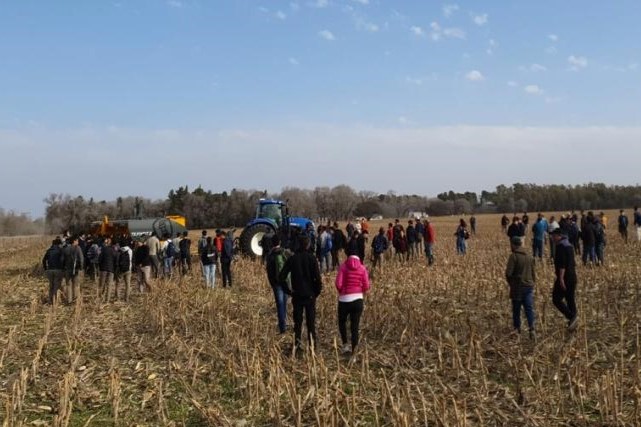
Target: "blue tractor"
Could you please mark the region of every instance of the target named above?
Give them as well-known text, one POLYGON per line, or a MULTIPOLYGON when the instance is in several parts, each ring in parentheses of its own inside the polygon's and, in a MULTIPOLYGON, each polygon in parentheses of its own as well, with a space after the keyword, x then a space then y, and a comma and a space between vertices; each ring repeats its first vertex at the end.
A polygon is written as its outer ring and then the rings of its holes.
POLYGON ((250 221, 243 230, 239 239, 240 248, 243 254, 253 257, 251 258, 263 256, 263 251, 262 240, 265 235, 272 235, 279 232, 284 232, 290 236, 292 228, 299 228, 301 231, 306 229, 310 223, 313 228, 314 225, 311 219, 299 217, 291 217, 288 212, 287 203, 279 200, 267 199, 260 199, 258 203, 255 218, 250 221))

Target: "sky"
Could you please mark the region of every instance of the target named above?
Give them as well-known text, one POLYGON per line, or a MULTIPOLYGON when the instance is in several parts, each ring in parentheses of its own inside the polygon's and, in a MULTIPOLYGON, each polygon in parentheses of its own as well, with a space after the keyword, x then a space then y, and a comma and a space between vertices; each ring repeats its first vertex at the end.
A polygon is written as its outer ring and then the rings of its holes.
POLYGON ((36 217, 44 214, 43 198, 54 192, 114 201, 117 196, 138 195, 155 199, 165 197, 170 189, 183 185, 221 191, 236 188, 277 191, 286 186, 309 188, 347 184, 358 190, 434 195, 443 191, 477 191, 515 182, 573 184, 600 182, 611 184, 638 184, 641 147, 641 3, 637 0, 438 1, 418 0, 165 0, 71 1, 0 0, 0 180, 0 207, 36 217))

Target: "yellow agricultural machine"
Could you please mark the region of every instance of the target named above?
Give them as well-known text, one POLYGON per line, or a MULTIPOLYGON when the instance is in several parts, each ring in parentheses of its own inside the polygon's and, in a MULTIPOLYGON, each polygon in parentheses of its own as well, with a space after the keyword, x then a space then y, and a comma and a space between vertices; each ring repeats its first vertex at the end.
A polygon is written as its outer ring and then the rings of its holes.
POLYGON ((154 231, 158 237, 162 237, 166 235, 173 237, 178 233, 182 233, 187 230, 185 217, 176 215, 172 215, 164 217, 141 219, 125 219, 111 220, 105 216, 103 220, 91 223, 88 232, 93 235, 104 236, 127 236, 133 238, 139 238, 151 235, 154 231))

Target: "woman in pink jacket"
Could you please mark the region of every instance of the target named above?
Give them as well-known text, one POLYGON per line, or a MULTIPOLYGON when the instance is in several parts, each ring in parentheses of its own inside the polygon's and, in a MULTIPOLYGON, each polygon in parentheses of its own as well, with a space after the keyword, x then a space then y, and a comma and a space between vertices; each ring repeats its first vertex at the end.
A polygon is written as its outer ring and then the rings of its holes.
POLYGON ((363 296, 370 288, 369 276, 367 270, 360 260, 358 256, 351 255, 340 267, 336 279, 336 286, 339 295, 338 310, 338 318, 339 330, 342 342, 342 347, 341 351, 343 354, 350 353, 350 348, 347 342, 347 334, 346 325, 348 316, 350 320, 351 336, 351 353, 354 353, 359 341, 359 326, 360 320, 363 310, 363 296))

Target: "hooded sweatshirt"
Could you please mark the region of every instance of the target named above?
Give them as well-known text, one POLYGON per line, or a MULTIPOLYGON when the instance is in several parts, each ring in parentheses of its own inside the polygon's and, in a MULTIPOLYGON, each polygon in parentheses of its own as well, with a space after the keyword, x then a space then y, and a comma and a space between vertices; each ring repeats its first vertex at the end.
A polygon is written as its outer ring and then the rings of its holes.
POLYGON ((351 302, 363 298, 363 293, 367 292, 370 288, 370 283, 367 270, 361 262, 358 256, 349 256, 347 260, 340 266, 335 282, 339 295, 339 302, 351 302))

